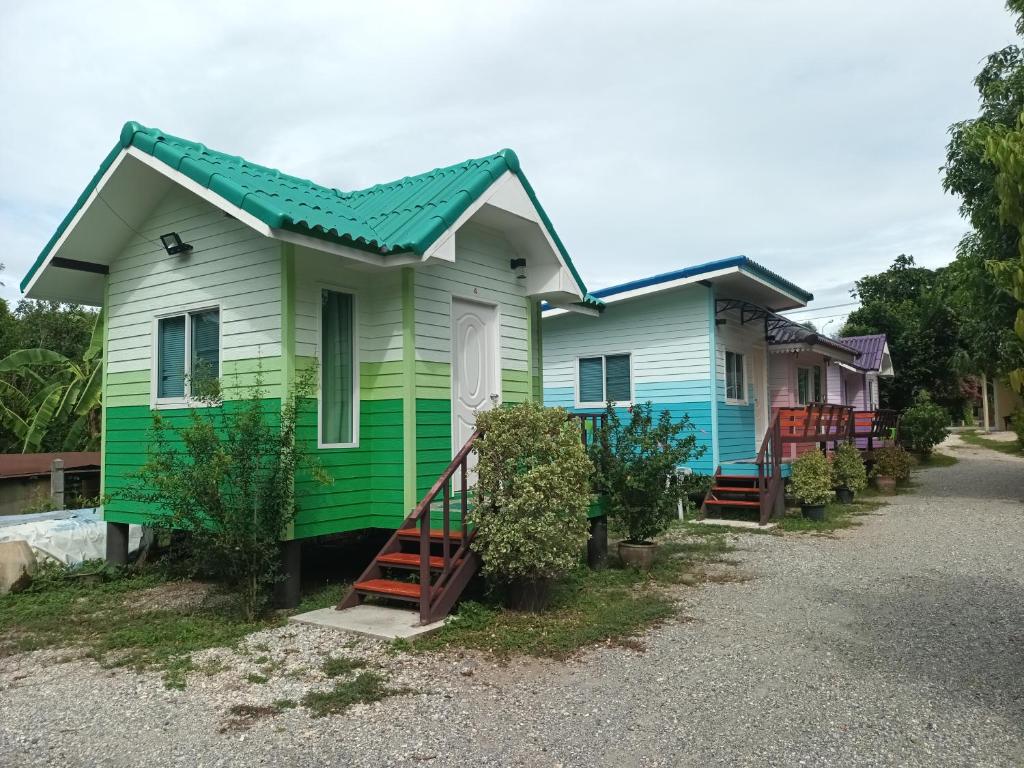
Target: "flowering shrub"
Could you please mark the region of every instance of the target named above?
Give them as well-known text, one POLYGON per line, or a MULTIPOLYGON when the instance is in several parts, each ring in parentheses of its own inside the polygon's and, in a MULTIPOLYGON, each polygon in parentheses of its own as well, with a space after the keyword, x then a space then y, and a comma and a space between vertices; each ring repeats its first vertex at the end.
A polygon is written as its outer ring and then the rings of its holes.
POLYGON ((590 485, 592 466, 580 441, 578 424, 570 421, 565 410, 528 402, 479 413, 476 426, 485 433, 476 443, 478 480, 477 485, 478 502, 471 508, 469 517, 478 532, 472 546, 483 558, 483 573, 499 582, 541 581, 562 576, 576 567, 588 538, 587 513, 591 498, 590 485))
POLYGON ((832 479, 834 487, 848 489, 854 492, 858 492, 867 487, 867 475, 864 463, 861 458, 860 452, 855 446, 843 443, 835 452, 832 459, 832 479))
POLYGON ((803 505, 812 506, 824 504, 831 500, 834 496, 831 462, 822 451, 812 450, 800 456, 793 462, 792 467, 790 491, 803 505))

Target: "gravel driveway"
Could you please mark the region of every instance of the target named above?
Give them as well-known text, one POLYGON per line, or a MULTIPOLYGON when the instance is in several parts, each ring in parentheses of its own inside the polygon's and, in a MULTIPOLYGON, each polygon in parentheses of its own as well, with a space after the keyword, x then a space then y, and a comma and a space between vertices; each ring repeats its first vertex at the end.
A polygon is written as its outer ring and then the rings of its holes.
MULTIPOLYGON (((220 732, 226 706, 253 694, 241 683, 201 677, 184 691, 166 691, 155 675, 101 670, 85 660, 42 667, 39 654, 0 665, 0 765, 125 766, 151 765, 306 766, 1024 766, 1024 616, 1024 460, 955 443, 948 449, 961 460, 953 467, 918 472, 919 488, 836 537, 742 535, 738 555, 754 580, 693 588, 684 592, 684 619, 649 633, 645 652, 600 648, 566 664, 526 661, 499 666, 480 660, 385 655, 382 649, 363 642, 355 650, 384 660, 397 682, 420 691, 324 719, 312 719, 300 708, 260 721, 247 730, 220 732)), ((266 646, 299 659, 342 645, 342 636, 311 628, 293 627, 263 634, 266 646)))

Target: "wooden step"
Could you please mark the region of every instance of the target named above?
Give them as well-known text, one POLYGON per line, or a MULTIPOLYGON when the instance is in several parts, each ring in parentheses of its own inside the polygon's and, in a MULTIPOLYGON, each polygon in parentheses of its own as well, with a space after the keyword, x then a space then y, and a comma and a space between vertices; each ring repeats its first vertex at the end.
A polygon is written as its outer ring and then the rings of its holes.
MULTIPOLYGON (((418 528, 412 528, 402 529, 397 532, 400 538, 408 540, 418 540, 420 537, 420 532, 418 528)), ((461 528, 450 530, 449 535, 450 540, 457 541, 462 541, 462 533, 461 528)), ((435 541, 443 539, 443 529, 430 529, 430 538, 435 541)))
POLYGON ((759 489, 755 487, 737 487, 715 486, 710 490, 716 493, 727 493, 744 494, 759 493, 759 489))
POLYGON ((722 474, 714 476, 715 481, 721 481, 723 480, 733 482, 757 482, 758 478, 757 474, 745 475, 731 475, 722 474))
POLYGON ((386 579, 371 579, 358 582, 353 586, 357 592, 417 601, 420 597, 420 585, 416 583, 398 581, 386 579))
MULTIPOLYGON (((396 552, 380 555, 376 558, 377 564, 388 567, 418 569, 420 565, 420 555, 417 553, 396 552)), ((444 568, 444 558, 441 556, 431 556, 429 559, 429 565, 431 569, 440 570, 444 568)), ((452 562, 458 563, 453 557, 452 562)))
POLYGON ((760 506, 760 501, 727 500, 715 499, 706 499, 703 504, 710 506, 729 506, 759 508, 760 506))

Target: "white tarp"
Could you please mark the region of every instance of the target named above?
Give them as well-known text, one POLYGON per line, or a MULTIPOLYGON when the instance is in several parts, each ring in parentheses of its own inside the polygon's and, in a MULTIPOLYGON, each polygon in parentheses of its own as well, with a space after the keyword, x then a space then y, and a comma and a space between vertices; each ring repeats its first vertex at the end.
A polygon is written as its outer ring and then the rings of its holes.
MULTIPOLYGON (((39 560, 52 559, 67 565, 73 565, 88 559, 103 559, 106 553, 106 525, 96 508, 0 517, 0 541, 23 540, 27 542, 39 560)), ((135 551, 139 546, 141 535, 141 526, 131 525, 129 529, 129 551, 135 551)))

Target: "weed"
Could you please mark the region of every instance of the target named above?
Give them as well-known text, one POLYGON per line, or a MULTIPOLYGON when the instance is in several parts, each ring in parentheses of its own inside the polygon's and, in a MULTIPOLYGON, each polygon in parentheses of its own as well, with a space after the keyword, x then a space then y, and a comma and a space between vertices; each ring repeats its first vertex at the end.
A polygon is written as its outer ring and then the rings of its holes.
POLYGON ((838 530, 858 526, 862 523, 856 517, 869 514, 880 507, 884 506, 884 502, 861 500, 849 505, 845 505, 838 503, 829 503, 825 509, 825 519, 821 521, 812 520, 803 516, 800 510, 789 510, 785 516, 777 521, 777 529, 786 532, 813 533, 828 533, 838 530))
POLYGON ((945 453, 936 452, 931 453, 926 457, 919 457, 919 466, 924 468, 937 467, 946 467, 954 465, 959 462, 957 458, 945 453))
POLYGON ((355 679, 336 683, 332 689, 325 691, 310 691, 302 700, 302 705, 309 709, 313 718, 342 713, 355 704, 375 702, 391 696, 409 692, 404 689, 393 689, 388 687, 383 676, 376 672, 368 671, 359 674, 355 679))
POLYGON ((333 678, 348 674, 356 670, 366 666, 365 661, 357 659, 350 659, 342 657, 328 657, 323 664, 322 669, 328 678, 333 678))
POLYGON ((286 698, 273 701, 273 705, 277 710, 282 711, 295 708, 299 705, 295 700, 286 698))
POLYGON ((965 442, 973 446, 986 448, 1003 453, 1014 455, 1022 455, 1024 452, 1017 440, 1011 441, 1003 441, 995 440, 986 437, 974 430, 965 430, 959 433, 960 438, 965 442))
POLYGON ((246 681, 252 684, 256 684, 260 685, 265 684, 269 682, 269 678, 263 674, 255 673, 250 673, 245 677, 246 681))

